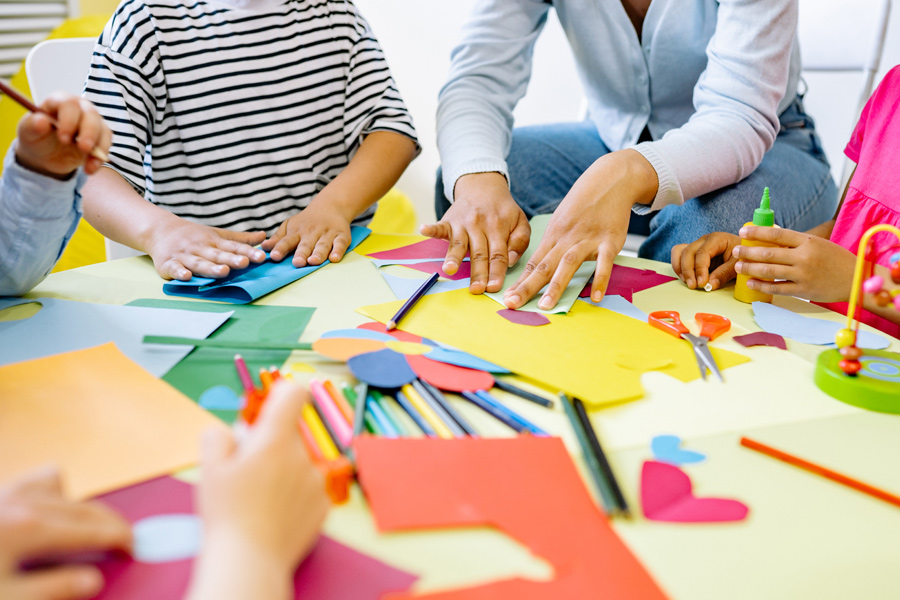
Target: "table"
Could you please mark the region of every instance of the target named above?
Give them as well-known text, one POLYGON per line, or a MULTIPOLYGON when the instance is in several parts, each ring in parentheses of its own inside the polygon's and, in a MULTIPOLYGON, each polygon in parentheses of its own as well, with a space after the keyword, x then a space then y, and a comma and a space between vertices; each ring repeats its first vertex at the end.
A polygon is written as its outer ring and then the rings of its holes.
MULTIPOLYGON (((756 330, 750 307, 733 300, 729 289, 707 293, 669 284, 635 294, 634 304, 646 312, 675 309, 690 315, 699 311, 724 314, 735 324, 721 347, 750 356, 753 361, 724 371, 726 383, 698 380, 685 384, 658 373, 644 374, 645 398, 595 412, 591 416, 631 505, 639 508, 639 480, 642 461, 651 459, 650 438, 665 433, 680 435, 687 446, 707 454, 705 462, 685 467, 699 496, 735 497, 750 506, 750 518, 737 524, 670 524, 647 521, 638 513, 631 521, 617 520, 613 526, 672 599, 898 598, 896 566, 900 560, 900 509, 738 446, 742 434, 833 468, 895 493, 900 493, 900 470, 893 461, 900 453, 900 417, 863 411, 835 400, 818 390, 813 383, 813 363, 822 348, 789 342, 792 352, 763 347, 744 349, 729 338, 756 330)), ((379 535, 359 490, 354 486, 349 503, 331 511, 324 532, 340 541, 422 577, 414 589, 424 592, 515 576, 540 579, 553 577, 549 565, 507 536, 489 528, 379 535)), ((341 262, 258 300, 260 304, 318 307, 301 341, 313 341, 329 329, 353 327, 368 320, 353 309, 396 299, 369 260, 352 252, 341 262)), ((52 297, 121 305, 139 298, 164 298, 162 284, 148 257, 136 257, 54 274, 28 295, 33 298, 52 297)), ((561 409, 551 411, 504 394, 511 407, 563 439, 585 476, 577 444, 561 409)), ((315 377, 350 380, 345 366, 308 353, 296 352, 288 362, 300 361, 316 368, 315 377)), ((484 434, 509 435, 509 431, 467 404, 456 405, 484 434)), ((796 299, 779 297, 776 303, 792 310, 841 322, 843 317, 796 299)), ((669 265, 620 256, 620 264, 673 274, 669 265)), ((900 351, 900 342, 894 342, 890 350, 900 351)))

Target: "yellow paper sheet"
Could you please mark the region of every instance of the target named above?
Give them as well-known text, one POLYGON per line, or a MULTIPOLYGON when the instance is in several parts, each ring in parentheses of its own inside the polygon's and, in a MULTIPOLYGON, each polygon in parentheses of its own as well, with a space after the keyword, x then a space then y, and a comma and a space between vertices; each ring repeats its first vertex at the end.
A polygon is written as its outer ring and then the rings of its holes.
POLYGON ((209 426, 226 426, 167 384, 155 378, 125 356, 112 343, 101 346, 10 365, 0 369, 0 483, 40 465, 51 463, 60 467, 67 497, 81 499, 190 466, 198 461, 201 434, 209 426))
POLYGON ((420 235, 400 234, 386 234, 372 233, 353 251, 363 256, 407 246, 424 240, 429 238, 420 235))
MULTIPOLYGON (((578 301, 568 314, 548 315, 551 326, 529 327, 511 323, 497 314, 498 305, 487 297, 471 295, 466 288, 445 293, 425 296, 401 322, 400 329, 454 346, 522 375, 573 395, 594 406, 636 399, 643 395, 639 371, 617 365, 617 357, 625 353, 646 355, 648 368, 686 382, 699 378, 699 370, 690 344, 634 319, 578 301)), ((360 308, 359 312, 383 323, 388 321, 402 305, 402 301, 360 308)), ((749 361, 745 356, 714 348, 713 355, 721 370, 749 361)))

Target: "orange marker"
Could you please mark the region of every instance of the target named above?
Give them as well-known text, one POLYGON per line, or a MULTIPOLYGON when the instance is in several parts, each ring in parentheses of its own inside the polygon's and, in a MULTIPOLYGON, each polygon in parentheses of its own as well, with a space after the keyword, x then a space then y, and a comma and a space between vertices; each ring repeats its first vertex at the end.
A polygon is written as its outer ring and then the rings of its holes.
POLYGON ((342 394, 338 392, 336 388, 330 380, 323 381, 323 386, 328 393, 333 399, 339 410, 348 423, 352 425, 354 421, 354 412, 342 394))
POLYGON ((271 387, 274 380, 273 375, 267 370, 261 367, 259 373, 261 384, 262 382, 263 391, 267 393, 271 387))
POLYGON ((312 460, 324 475, 326 490, 333 503, 338 504, 345 503, 349 496, 349 487, 352 482, 355 472, 353 466, 347 458, 340 456, 332 460, 326 460, 313 435, 312 431, 305 420, 300 418, 297 425, 306 449, 312 460))

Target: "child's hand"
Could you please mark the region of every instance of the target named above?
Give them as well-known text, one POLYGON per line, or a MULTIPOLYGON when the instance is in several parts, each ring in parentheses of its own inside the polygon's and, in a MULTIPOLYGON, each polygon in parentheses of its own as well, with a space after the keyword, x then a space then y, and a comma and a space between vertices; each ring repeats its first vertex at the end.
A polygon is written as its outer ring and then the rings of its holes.
POLYGON ((270 252, 271 259, 277 262, 283 260, 290 252, 294 252, 292 263, 295 267, 313 266, 322 264, 326 259, 335 262, 340 261, 351 242, 350 223, 353 217, 344 216, 336 206, 330 206, 326 199, 317 196, 308 207, 283 222, 276 232, 261 245, 263 249, 270 252))
POLYGON ((741 238, 775 244, 781 248, 736 246, 732 254, 738 261, 735 265, 736 271, 752 278, 746 283, 749 289, 766 293, 797 296, 813 301, 824 302, 848 301, 850 295, 856 257, 849 251, 827 239, 786 229, 748 226, 740 230, 741 238), (757 278, 781 280, 783 281, 762 281, 757 278))
POLYGON ((144 246, 153 261, 159 275, 166 279, 189 280, 194 275, 216 278, 224 277, 233 269, 241 269, 249 266, 250 262, 259 263, 265 261, 265 252, 253 246, 265 240, 265 232, 237 232, 215 228, 191 222, 173 215, 167 216, 153 227, 144 246))
POLYGON ((75 503, 65 500, 62 494, 58 473, 52 469, 41 469, 25 476, 0 490, 0 598, 12 598, 33 599, 50 598, 62 600, 92 598, 98 594, 103 584, 102 576, 95 567, 87 565, 68 565, 23 572, 18 568, 23 561, 38 561, 63 554, 112 550, 130 550, 132 542, 131 528, 123 518, 109 508, 97 503, 75 503))
MULTIPOLYGON (((218 429, 209 431, 204 439, 202 477, 199 489, 199 505, 205 528, 204 552, 228 562, 243 562, 248 554, 265 563, 267 572, 273 567, 279 577, 290 578, 299 561, 311 550, 329 505, 321 474, 309 459, 297 428, 302 405, 310 400, 308 392, 290 382, 280 381, 272 388, 256 422, 238 446, 229 432, 218 429)), ((219 563, 220 570, 228 566, 219 563)))
POLYGON ((677 275, 681 278, 690 289, 704 288, 708 282, 714 291, 736 277, 734 266, 738 259, 732 257, 732 252, 735 247, 740 245, 740 238, 732 234, 721 232, 716 232, 703 236, 691 244, 681 244, 673 247, 671 255, 672 266, 677 275))
POLYGON ((16 149, 16 159, 19 164, 30 170, 59 179, 65 179, 80 166, 84 165, 86 173, 92 174, 102 166, 102 162, 89 154, 95 147, 105 153, 109 150, 112 139, 112 133, 93 105, 85 99, 65 94, 54 94, 42 103, 40 109, 46 113, 30 113, 20 121, 18 128, 18 141, 16 149), (58 121, 57 129, 51 125, 50 115, 58 121))

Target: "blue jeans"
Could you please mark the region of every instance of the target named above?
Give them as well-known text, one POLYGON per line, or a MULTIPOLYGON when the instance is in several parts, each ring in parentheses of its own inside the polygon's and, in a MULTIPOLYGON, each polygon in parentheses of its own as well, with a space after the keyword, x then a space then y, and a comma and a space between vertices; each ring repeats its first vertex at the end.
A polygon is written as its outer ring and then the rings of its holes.
MULTIPOLYGON (((837 206, 837 191, 812 119, 806 115, 799 97, 780 117, 781 129, 774 144, 755 171, 740 182, 646 216, 632 215, 629 232, 648 236, 638 252, 640 257, 669 262, 672 246, 691 242, 708 233, 716 231, 737 232, 752 216, 759 203, 764 187, 769 187, 777 225, 803 232, 834 217, 837 206)), ((593 124, 586 121, 579 123, 556 124, 517 128, 513 132, 511 148, 507 161, 513 197, 529 218, 535 215, 552 213, 578 178, 596 160, 610 151, 600 139, 593 124)), ((439 169, 435 197, 436 212, 439 219, 450 205, 444 196, 439 169)))

